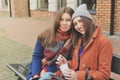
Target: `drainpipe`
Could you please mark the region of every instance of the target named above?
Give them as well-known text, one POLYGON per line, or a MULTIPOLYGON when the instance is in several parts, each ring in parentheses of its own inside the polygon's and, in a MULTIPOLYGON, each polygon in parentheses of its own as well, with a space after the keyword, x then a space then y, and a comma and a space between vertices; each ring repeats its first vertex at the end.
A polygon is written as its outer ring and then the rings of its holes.
POLYGON ((115 0, 111 0, 111 15, 110 28, 110 35, 114 35, 114 20, 115 8, 115 0))
POLYGON ((28 16, 31 17, 30 12, 30 0, 28 0, 28 16))
POLYGON ((77 0, 77 6, 79 6, 79 0, 77 0))
POLYGON ((12 17, 11 5, 11 0, 9 0, 9 5, 10 17, 12 17))

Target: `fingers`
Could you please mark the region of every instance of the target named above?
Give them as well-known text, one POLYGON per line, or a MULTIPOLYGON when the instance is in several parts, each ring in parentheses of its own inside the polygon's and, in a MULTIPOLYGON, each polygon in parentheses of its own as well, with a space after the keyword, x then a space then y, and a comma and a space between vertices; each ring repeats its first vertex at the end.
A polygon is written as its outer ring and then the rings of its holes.
POLYGON ((57 60, 56 64, 61 65, 67 63, 67 60, 61 55, 59 55, 57 59, 57 60))
POLYGON ((77 80, 77 75, 75 71, 71 69, 68 69, 64 71, 63 74, 65 77, 65 79, 70 80, 77 80))

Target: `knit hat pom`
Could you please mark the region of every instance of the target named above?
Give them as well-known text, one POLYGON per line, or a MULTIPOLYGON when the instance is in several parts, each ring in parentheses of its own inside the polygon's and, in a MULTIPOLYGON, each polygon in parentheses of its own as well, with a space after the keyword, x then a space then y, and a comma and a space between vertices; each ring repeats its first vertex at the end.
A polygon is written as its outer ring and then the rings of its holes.
POLYGON ((76 9, 73 15, 72 14, 72 19, 74 19, 76 17, 81 16, 86 17, 92 20, 93 20, 92 16, 91 15, 87 9, 87 8, 86 4, 83 4, 81 5, 77 8, 76 9))

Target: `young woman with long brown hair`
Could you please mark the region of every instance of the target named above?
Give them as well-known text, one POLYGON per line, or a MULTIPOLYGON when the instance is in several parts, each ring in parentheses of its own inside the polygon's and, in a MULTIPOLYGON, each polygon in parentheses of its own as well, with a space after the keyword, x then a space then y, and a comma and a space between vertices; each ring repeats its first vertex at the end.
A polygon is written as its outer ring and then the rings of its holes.
POLYGON ((72 15, 74 12, 74 10, 72 8, 68 7, 64 7, 62 8, 58 11, 55 19, 53 24, 50 28, 46 30, 38 36, 38 37, 35 47, 32 57, 32 60, 30 66, 29 72, 27 76, 27 80, 31 80, 29 79, 32 78, 32 80, 36 79, 43 80, 48 80, 48 79, 50 76, 51 75, 58 70, 58 66, 54 63, 54 60, 57 55, 62 54, 66 55, 68 58, 70 54, 71 42, 72 35, 71 30, 72 26, 71 28, 71 21, 72 15))

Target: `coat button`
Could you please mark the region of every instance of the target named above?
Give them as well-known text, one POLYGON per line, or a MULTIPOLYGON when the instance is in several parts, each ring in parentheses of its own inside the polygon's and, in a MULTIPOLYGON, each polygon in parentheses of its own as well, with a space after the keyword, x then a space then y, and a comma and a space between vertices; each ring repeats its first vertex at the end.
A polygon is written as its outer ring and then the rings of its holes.
POLYGON ((82 67, 85 67, 85 64, 82 64, 82 67))

